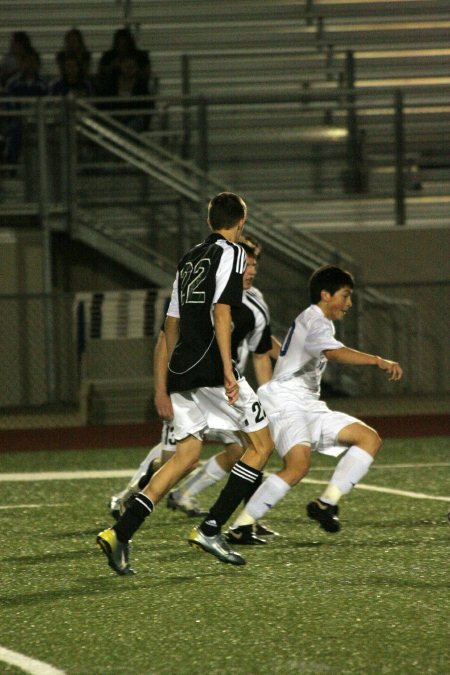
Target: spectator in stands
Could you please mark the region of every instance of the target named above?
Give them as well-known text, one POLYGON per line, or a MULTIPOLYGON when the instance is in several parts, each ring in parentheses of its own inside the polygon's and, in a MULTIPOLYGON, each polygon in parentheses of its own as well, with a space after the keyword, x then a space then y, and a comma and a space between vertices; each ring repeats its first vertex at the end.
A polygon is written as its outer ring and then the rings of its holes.
POLYGON ((119 62, 126 56, 134 56, 138 69, 138 75, 140 79, 148 84, 151 76, 151 62, 147 51, 138 49, 131 31, 127 28, 122 28, 117 30, 114 34, 111 48, 103 53, 99 62, 97 75, 99 82, 99 88, 102 89, 107 81, 112 77, 119 67, 119 62))
POLYGON ((3 88, 11 77, 15 75, 19 72, 24 55, 32 49, 31 39, 26 31, 16 31, 11 34, 10 44, 8 52, 3 58, 0 64, 0 83, 3 88))
POLYGON ((93 94, 93 87, 91 81, 86 77, 84 67, 75 53, 66 53, 61 63, 61 76, 50 85, 50 94, 56 96, 65 96, 70 93, 76 96, 81 97, 89 96, 93 94))
POLYGON ((63 48, 56 55, 56 60, 61 77, 64 77, 64 66, 66 58, 76 56, 80 65, 82 78, 86 79, 90 76, 91 66, 91 52, 87 49, 82 32, 76 28, 72 28, 65 33, 63 43, 63 48))
MULTIPOLYGON (((40 57, 37 51, 31 48, 22 56, 19 72, 8 81, 5 92, 7 96, 14 97, 42 96, 48 94, 48 88, 47 84, 40 74, 40 57)), ((6 132, 5 147, 5 158, 7 163, 16 164, 20 156, 22 147, 22 122, 20 116, 16 116, 8 119, 6 132)), ((7 103, 8 110, 15 111, 20 110, 20 103, 12 101, 7 103)))
POLYGON ((119 59, 118 66, 114 68, 110 77, 103 81, 103 86, 98 88, 98 92, 100 96, 121 98, 120 102, 109 102, 102 104, 101 108, 117 111, 124 111, 117 116, 117 120, 139 132, 148 130, 154 105, 153 101, 141 101, 133 100, 133 96, 150 96, 148 82, 142 75, 142 71, 139 67, 139 62, 135 52, 123 56, 119 59))

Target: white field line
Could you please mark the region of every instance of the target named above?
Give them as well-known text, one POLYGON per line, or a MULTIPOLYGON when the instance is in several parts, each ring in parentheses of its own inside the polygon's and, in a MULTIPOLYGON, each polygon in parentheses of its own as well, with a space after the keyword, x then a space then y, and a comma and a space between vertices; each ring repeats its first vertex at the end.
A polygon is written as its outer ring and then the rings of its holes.
MULTIPOLYGON (((0 482, 36 481, 63 480, 78 480, 123 477, 131 477, 133 474, 133 469, 126 469, 124 470, 103 470, 81 471, 44 472, 22 473, 6 473, 0 474, 0 482)), ((429 499, 439 501, 450 501, 450 496, 439 496, 400 490, 372 485, 358 484, 355 488, 371 491, 419 499, 429 499)), ((377 466, 381 469, 400 468, 438 467, 450 466, 450 463, 434 463, 429 464, 398 464, 377 466)), ((310 478, 304 478, 302 482, 313 484, 327 484, 328 481, 317 480, 310 478)), ((36 508, 40 505, 32 505, 31 508, 36 508)), ((325 470, 321 467, 314 470, 325 470)), ((21 508, 17 504, 14 508, 21 508)), ((331 471, 328 466, 327 471, 331 471)))
MULTIPOLYGON (((357 489, 390 494, 418 499, 426 499, 440 501, 450 502, 450 496, 446 496, 426 495, 428 494, 401 490, 379 486, 362 484, 359 484, 354 487, 357 489)), ((328 481, 325 481, 305 478, 301 481, 304 483, 327 485, 328 481)))
POLYGON ((18 652, 16 652, 0 646, 0 661, 16 667, 27 673, 34 675, 65 675, 65 671, 57 669, 43 662, 26 656, 18 652))
MULTIPOLYGON (((37 472, 0 473, 0 482, 6 482, 63 480, 74 480, 97 479, 108 478, 131 477, 134 473, 136 469, 125 469, 117 470, 89 470, 67 471, 37 472)), ((417 468, 450 467, 450 462, 438 462, 440 463, 395 464, 373 465, 370 470, 377 469, 417 468)), ((330 471, 331 467, 312 467, 310 471, 330 471)))
POLYGON ((4 505, 0 505, 0 510, 21 509, 31 509, 36 508, 49 507, 53 508, 56 507, 67 506, 67 503, 42 503, 40 504, 26 504, 4 505))
POLYGON ((108 470, 76 471, 63 471, 41 472, 7 473, 0 473, 0 482, 33 481, 66 480, 79 480, 105 478, 127 477, 131 477, 135 470, 133 469, 127 469, 123 470, 108 470))

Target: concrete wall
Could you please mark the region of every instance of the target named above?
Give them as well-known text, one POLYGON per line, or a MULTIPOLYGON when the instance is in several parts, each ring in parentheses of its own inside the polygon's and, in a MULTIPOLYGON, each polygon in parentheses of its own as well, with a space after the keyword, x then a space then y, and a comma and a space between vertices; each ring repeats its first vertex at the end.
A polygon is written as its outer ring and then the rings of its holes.
MULTIPOLYGON (((408 326, 402 329, 409 344, 409 358, 407 380, 409 391, 425 393, 438 392, 448 392, 450 387, 450 354, 448 338, 448 318, 450 314, 450 229, 404 229, 399 226, 396 230, 340 232, 321 232, 320 236, 326 241, 341 248, 355 259, 360 267, 362 279, 357 279, 357 285, 363 284, 370 285, 391 298, 409 300, 412 306, 407 314, 408 326)), ((377 345, 390 344, 385 331, 379 329, 380 325, 375 309, 370 331, 367 332, 365 348, 369 351, 376 351, 377 345)), ((401 329, 402 319, 398 323, 397 335, 401 329)))

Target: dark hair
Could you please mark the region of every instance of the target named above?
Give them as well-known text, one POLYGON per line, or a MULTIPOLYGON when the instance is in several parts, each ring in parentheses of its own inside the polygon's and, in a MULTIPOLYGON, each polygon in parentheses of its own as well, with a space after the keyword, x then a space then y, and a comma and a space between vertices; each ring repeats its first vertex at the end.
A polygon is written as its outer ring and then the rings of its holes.
POLYGON ((208 222, 213 230, 224 229, 231 229, 238 224, 241 220, 246 218, 247 208, 243 199, 239 196, 230 192, 224 192, 215 196, 210 202, 208 208, 208 222))
POLYGON ((127 28, 121 28, 116 30, 113 36, 112 47, 115 50, 117 50, 118 43, 123 37, 127 43, 127 47, 129 52, 134 52, 136 49, 136 45, 134 37, 130 30, 127 28))
POLYGON ((316 304, 320 302, 321 298, 321 291, 326 290, 332 295, 341 288, 345 287, 354 288, 354 280, 351 273, 339 267, 332 265, 324 265, 313 272, 308 283, 310 298, 311 303, 316 304))
POLYGON ((12 40, 22 45, 26 50, 30 50, 32 47, 32 45, 30 37, 27 32, 23 31, 16 31, 12 33, 12 40))
POLYGON ((64 44, 70 35, 76 35, 79 45, 83 51, 86 51, 86 46, 84 42, 84 39, 83 34, 79 28, 71 28, 65 33, 64 38, 64 44))
POLYGON ((248 255, 258 260, 262 252, 262 246, 256 242, 252 237, 248 236, 241 236, 238 243, 239 243, 246 253, 248 255))

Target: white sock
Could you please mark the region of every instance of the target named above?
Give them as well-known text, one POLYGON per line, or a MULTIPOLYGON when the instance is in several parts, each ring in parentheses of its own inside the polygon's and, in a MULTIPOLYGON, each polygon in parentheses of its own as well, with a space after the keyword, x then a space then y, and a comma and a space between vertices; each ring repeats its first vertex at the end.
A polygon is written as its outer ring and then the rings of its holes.
POLYGON ((162 448, 160 443, 151 449, 148 453, 146 457, 141 463, 139 467, 135 473, 130 480, 129 487, 133 487, 137 486, 141 477, 145 475, 150 464, 153 460, 160 457, 162 448))
POLYGON ((253 519, 253 522, 262 518, 266 512, 282 499, 292 487, 276 474, 271 474, 262 484, 250 499, 242 513, 238 517, 231 527, 233 528, 249 524, 249 517, 253 519))
POLYGON ((227 472, 222 469, 213 455, 200 470, 185 480, 177 491, 182 496, 193 496, 199 493, 203 490, 221 480, 227 475, 227 472))
POLYGON ((341 496, 348 494, 351 490, 367 473, 374 459, 371 455, 361 448, 357 446, 351 446, 344 456, 338 463, 332 476, 329 484, 320 498, 323 502, 331 504, 336 504, 341 496))

